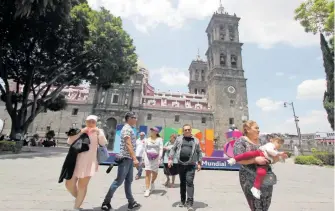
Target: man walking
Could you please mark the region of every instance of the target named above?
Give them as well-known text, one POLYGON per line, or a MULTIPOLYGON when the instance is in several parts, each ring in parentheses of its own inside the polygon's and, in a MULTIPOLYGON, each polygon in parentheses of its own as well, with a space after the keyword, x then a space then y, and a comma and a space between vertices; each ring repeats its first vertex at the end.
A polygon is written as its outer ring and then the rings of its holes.
POLYGON ((143 169, 142 162, 142 158, 144 150, 145 133, 141 131, 139 139, 137 139, 136 144, 136 157, 139 162, 139 166, 137 168, 138 171, 136 176, 135 179, 137 180, 141 177, 142 173, 142 167, 143 169))
POLYGON ((117 176, 113 183, 112 183, 101 207, 102 210, 112 210, 112 207, 110 203, 113 196, 118 187, 124 182, 125 194, 128 201, 128 211, 133 209, 142 206, 134 200, 132 193, 131 186, 133 179, 133 166, 138 167, 139 163, 136 157, 134 150, 136 146, 136 136, 132 128, 136 126, 137 118, 134 112, 127 112, 125 115, 125 119, 126 123, 123 127, 121 133, 120 152, 116 160, 118 164, 118 169, 117 176))
POLYGON ((171 150, 170 150, 168 167, 170 168, 173 164, 173 159, 175 155, 178 160, 179 166, 180 188, 180 193, 181 201, 178 207, 187 207, 188 211, 193 211, 194 193, 194 183, 195 170, 199 171, 201 170, 202 152, 200 146, 199 140, 192 135, 192 130, 191 125, 185 124, 182 129, 183 129, 183 135, 179 136, 176 140, 171 150), (186 198, 186 192, 187 194, 187 201, 186 198))

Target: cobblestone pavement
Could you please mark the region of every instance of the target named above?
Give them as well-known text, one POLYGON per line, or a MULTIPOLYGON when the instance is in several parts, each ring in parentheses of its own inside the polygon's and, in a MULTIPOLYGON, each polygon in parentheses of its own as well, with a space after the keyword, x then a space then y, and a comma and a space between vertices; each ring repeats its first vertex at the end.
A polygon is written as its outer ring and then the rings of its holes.
MULTIPOLYGON (((55 210, 59 211, 72 208, 73 204, 73 199, 66 191, 63 184, 57 183, 62 163, 65 157, 65 153, 53 154, 48 156, 39 154, 33 154, 20 158, 14 159, 14 157, 0 158, 0 211, 16 211, 55 210)), ((276 164, 274 168, 279 180, 275 188, 272 204, 270 210, 275 211, 334 211, 334 168, 302 166, 287 163, 285 164, 276 164)), ((221 211, 225 210, 234 211, 246 211, 248 208, 239 186, 238 177, 238 172, 234 171, 214 171, 204 170, 196 174, 195 183, 196 190, 195 197, 195 205, 198 211, 221 211)), ((162 170, 160 170, 156 187, 157 191, 148 198, 143 198, 144 186, 144 179, 133 182, 133 193, 137 201, 143 204, 142 211, 156 210, 165 211, 182 210, 184 208, 174 207, 179 199, 179 188, 167 189, 162 186, 164 178, 162 170)), ((101 166, 100 170, 90 183, 87 197, 83 206, 84 210, 100 210, 99 207, 110 184, 115 177, 116 168, 109 174, 105 174, 106 166, 101 166)), ((123 186, 116 193, 114 198, 111 204, 119 211, 126 211, 126 201, 123 186)))

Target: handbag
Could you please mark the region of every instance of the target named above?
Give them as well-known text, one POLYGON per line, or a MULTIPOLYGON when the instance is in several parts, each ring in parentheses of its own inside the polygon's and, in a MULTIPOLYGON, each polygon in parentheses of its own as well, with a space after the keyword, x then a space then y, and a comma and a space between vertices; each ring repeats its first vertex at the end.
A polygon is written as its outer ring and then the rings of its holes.
POLYGON ((104 162, 109 158, 109 154, 106 146, 103 146, 99 145, 97 149, 97 159, 99 164, 104 162))
POLYGON ((78 153, 85 152, 89 150, 89 146, 90 142, 89 136, 85 133, 83 133, 79 138, 75 140, 73 144, 70 146, 78 153))
MULTIPOLYGON (((275 173, 270 169, 268 169, 267 173, 262 183, 262 187, 272 186, 276 184, 277 184, 277 177, 275 173)), ((256 172, 252 171, 249 169, 242 166, 240 167, 246 170, 246 171, 250 173, 251 177, 248 178, 248 179, 253 185, 256 176, 256 172)))

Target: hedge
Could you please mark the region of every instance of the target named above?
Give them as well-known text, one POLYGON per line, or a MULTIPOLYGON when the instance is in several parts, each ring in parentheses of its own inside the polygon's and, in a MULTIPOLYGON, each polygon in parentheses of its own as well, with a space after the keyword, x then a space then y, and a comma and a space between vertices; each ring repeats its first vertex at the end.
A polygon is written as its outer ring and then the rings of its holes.
POLYGON ((313 156, 316 158, 322 161, 324 165, 327 165, 334 166, 334 155, 333 153, 323 152, 315 152, 314 151, 313 156))
POLYGON ((7 141, 4 140, 0 141, 0 151, 10 151, 14 152, 15 151, 15 147, 16 143, 13 141, 7 141))
POLYGON ((312 155, 302 155, 295 157, 295 164, 310 165, 317 165, 322 166, 323 164, 323 162, 319 159, 312 155))

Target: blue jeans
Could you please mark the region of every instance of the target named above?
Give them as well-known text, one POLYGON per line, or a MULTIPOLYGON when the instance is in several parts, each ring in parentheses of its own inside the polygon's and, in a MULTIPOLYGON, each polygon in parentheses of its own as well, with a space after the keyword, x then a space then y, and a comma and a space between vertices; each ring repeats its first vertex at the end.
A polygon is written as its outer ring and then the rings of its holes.
POLYGON ((118 166, 117 178, 114 181, 111 185, 108 192, 105 197, 104 202, 105 203, 110 203, 116 190, 117 190, 119 186, 121 186, 124 181, 124 184, 125 194, 129 203, 133 203, 134 199, 132 193, 131 186, 133 179, 133 160, 128 158, 125 158, 118 166))
POLYGON ((138 163, 139 161, 139 166, 137 168, 138 171, 137 174, 138 177, 141 177, 143 169, 142 162, 142 157, 137 157, 138 163))

